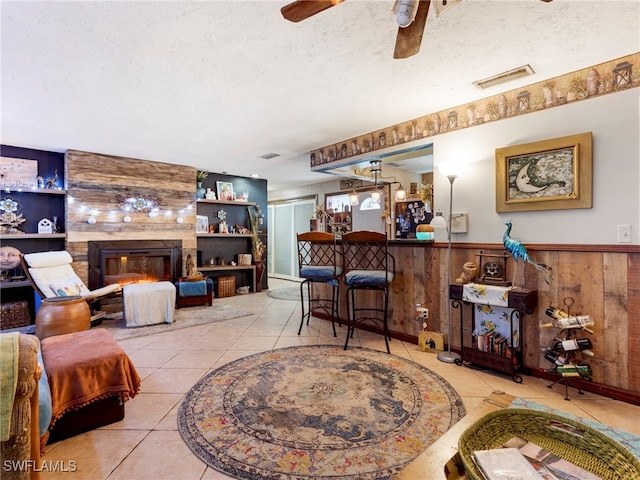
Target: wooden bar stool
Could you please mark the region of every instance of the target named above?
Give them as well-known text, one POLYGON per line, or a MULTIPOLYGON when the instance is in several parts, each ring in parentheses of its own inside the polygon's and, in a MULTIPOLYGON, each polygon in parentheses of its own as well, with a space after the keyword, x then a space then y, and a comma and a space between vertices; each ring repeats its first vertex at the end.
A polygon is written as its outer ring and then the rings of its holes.
POLYGON ((395 274, 395 259, 388 251, 388 243, 386 234, 372 231, 353 231, 342 235, 344 278, 347 290, 348 330, 344 348, 347 349, 349 340, 353 335, 357 324, 368 321, 382 325, 387 352, 390 353, 389 344, 390 337, 388 325, 388 310, 389 286, 393 281, 395 274), (382 307, 377 305, 364 303, 361 297, 359 306, 356 302, 357 297, 356 293, 363 290, 370 291, 377 291, 382 293, 382 307))
POLYGON ((302 309, 301 323, 298 333, 300 335, 305 319, 308 326, 310 317, 317 310, 323 311, 331 316, 334 336, 337 336, 335 325, 338 317, 340 278, 343 268, 338 264, 341 257, 334 234, 320 231, 314 231, 297 234, 299 277, 304 279, 300 286, 302 309), (312 283, 323 283, 331 286, 331 298, 312 297, 312 283), (307 291, 307 308, 305 312, 304 292, 305 286, 307 291))

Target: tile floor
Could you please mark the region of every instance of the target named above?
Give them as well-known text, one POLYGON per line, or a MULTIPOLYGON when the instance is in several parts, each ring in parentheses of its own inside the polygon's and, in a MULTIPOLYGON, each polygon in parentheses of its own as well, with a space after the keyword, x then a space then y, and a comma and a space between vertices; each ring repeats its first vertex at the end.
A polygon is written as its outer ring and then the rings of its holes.
MULTIPOLYGON (((264 293, 227 298, 216 301, 237 305, 254 312, 252 316, 150 336, 125 340, 120 343, 130 356, 143 380, 140 394, 126 404, 125 420, 51 445, 43 459, 60 467, 69 467, 72 460, 77 467, 77 472, 43 472, 44 480, 76 478, 86 480, 165 480, 210 480, 231 478, 208 467, 195 457, 183 442, 177 429, 176 413, 183 396, 198 379, 211 370, 238 358, 261 351, 288 346, 343 343, 345 328, 339 329, 338 338, 332 336, 330 322, 312 318, 309 326, 303 329, 302 335, 297 335, 300 318, 300 302, 273 299, 264 293)), ((393 340, 391 344, 392 353, 416 361, 446 378, 462 397, 466 410, 471 411, 495 390, 530 399, 548 406, 608 424, 640 435, 640 407, 592 394, 578 395, 575 390, 570 390, 571 401, 564 401, 564 387, 547 388, 543 380, 526 376, 522 384, 516 384, 508 376, 439 362, 433 354, 420 352, 416 345, 393 340)), ((352 344, 384 350, 384 340, 378 335, 357 331, 352 344)), ((271 290, 293 285, 287 281, 270 279, 271 290)))

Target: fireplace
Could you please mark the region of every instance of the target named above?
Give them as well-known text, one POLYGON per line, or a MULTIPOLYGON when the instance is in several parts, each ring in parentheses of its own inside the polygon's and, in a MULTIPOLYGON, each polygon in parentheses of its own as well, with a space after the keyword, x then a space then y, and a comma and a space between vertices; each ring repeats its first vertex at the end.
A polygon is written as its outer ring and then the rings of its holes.
POLYGON ((115 283, 123 285, 134 283, 145 283, 161 281, 174 281, 182 269, 181 246, 181 240, 122 240, 120 241, 99 241, 89 242, 88 259, 89 269, 88 274, 89 286, 91 290, 115 283))

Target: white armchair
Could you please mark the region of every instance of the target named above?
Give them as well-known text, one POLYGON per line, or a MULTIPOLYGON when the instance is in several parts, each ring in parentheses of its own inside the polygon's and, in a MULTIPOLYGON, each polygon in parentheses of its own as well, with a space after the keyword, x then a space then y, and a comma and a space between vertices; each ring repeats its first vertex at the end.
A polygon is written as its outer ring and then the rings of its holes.
MULTIPOLYGON (((91 291, 77 275, 72 267, 73 259, 67 251, 50 251, 37 253, 23 254, 21 258, 23 268, 35 291, 43 298, 48 298, 64 296, 81 296, 88 302, 91 307, 94 302, 118 292, 122 287, 118 284, 113 284, 91 291)), ((92 322, 104 316, 104 312, 97 312, 91 308, 91 318, 92 322)))

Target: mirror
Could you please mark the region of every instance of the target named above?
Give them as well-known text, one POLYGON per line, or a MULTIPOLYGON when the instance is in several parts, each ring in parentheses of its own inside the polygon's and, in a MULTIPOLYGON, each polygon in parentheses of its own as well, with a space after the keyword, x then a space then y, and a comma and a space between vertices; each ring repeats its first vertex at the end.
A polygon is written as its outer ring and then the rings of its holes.
MULTIPOLYGON (((405 144, 404 148, 393 147, 348 158, 338 161, 315 166, 312 170, 339 176, 354 180, 340 183, 347 196, 349 191, 364 192, 372 190, 375 182, 383 186, 390 196, 385 208, 391 224, 391 238, 414 238, 417 225, 431 221, 433 208, 433 143, 418 145, 405 144), (397 201, 394 193, 402 187, 406 192, 406 199, 397 201), (372 170, 377 170, 376 161, 380 161, 380 171, 375 176, 372 170)), ((361 208, 353 206, 351 214, 353 221, 353 230, 357 229, 356 222, 360 216, 361 208)), ((346 205, 348 201, 346 197, 342 203, 346 205)), ((380 215, 376 213, 378 220, 380 215)))

